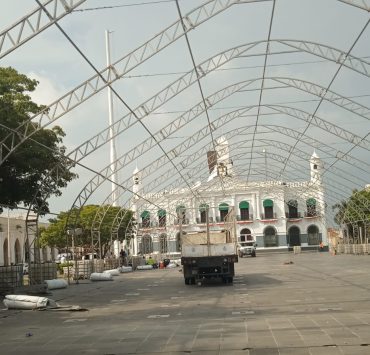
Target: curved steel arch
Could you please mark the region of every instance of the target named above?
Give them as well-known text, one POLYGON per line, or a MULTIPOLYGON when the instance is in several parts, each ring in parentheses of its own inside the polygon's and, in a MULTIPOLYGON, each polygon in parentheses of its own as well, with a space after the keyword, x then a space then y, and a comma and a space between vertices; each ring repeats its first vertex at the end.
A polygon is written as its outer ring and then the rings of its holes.
MULTIPOLYGON (((368 150, 370 142, 369 141, 361 142, 361 138, 348 131, 341 129, 341 128, 315 116, 312 122, 313 124, 322 129, 333 134, 341 137, 348 142, 356 144, 359 143, 363 143, 363 148, 368 150)), ((279 112, 284 113, 302 120, 307 121, 313 117, 310 114, 302 110, 287 106, 266 104, 261 106, 267 107, 279 112)), ((223 125, 238 117, 243 115, 248 111, 258 105, 254 105, 243 108, 224 115, 220 118, 212 122, 213 127, 216 129, 220 126, 219 123, 223 125)), ((132 154, 132 151, 137 149, 137 146, 123 156, 130 156, 131 160, 124 160, 124 163, 118 163, 122 167, 139 156, 132 154)), ((153 139, 149 138, 139 145, 138 151, 142 154, 143 152, 141 146, 147 146, 150 150, 148 142, 153 139)), ((162 134, 161 138, 164 140, 167 136, 162 134)), ((88 190, 92 195, 93 189, 89 188, 88 190)), ((168 132, 168 136, 173 133, 170 129, 168 132)), ((173 121, 167 126, 171 126, 175 122, 173 121)), ((98 188, 98 184, 94 183, 94 187, 98 188)), ((178 151, 174 155, 179 156, 178 151)), ((366 164, 363 160, 360 164, 366 164)), ((354 165, 360 169, 363 167, 354 165)), ((351 157, 356 161, 356 157, 351 157)), ((298 132, 295 137, 299 136, 298 132)), ((118 160, 122 159, 121 156, 118 160)), ((176 130, 180 128, 178 126, 176 130)), ((109 209, 108 205, 106 209, 109 209)))
POLYGON ((0 33, 0 59, 4 57, 8 54, 34 37, 70 13, 87 0, 69 0, 69 4, 64 0, 48 0, 43 5, 49 12, 52 16, 52 18, 45 14, 43 8, 39 6, 31 12, 0 33))
MULTIPOLYGON (((13 131, 4 139, 0 143, 0 165, 13 150, 27 138, 31 137, 36 131, 32 126, 32 122, 37 122, 40 128, 42 128, 53 122, 97 93, 120 78, 127 73, 182 37, 188 32, 194 29, 211 18, 227 9, 231 6, 241 2, 241 0, 208 0, 208 2, 192 10, 183 16, 189 25, 185 30, 182 25, 182 19, 178 20, 171 25, 136 49, 102 70, 88 79, 48 106, 44 110, 33 116, 24 124, 18 127, 16 135, 13 131), (6 139, 10 141, 10 147, 5 143, 6 139)), ((243 2, 257 2, 270 1, 272 0, 243 0, 243 2)))
MULTIPOLYGON (((167 125, 167 129, 163 129, 155 134, 155 139, 151 137, 132 149, 127 153, 118 158, 113 164, 118 167, 117 171, 136 159, 158 143, 156 142, 161 142, 198 116, 200 113, 196 110, 197 114, 188 121, 182 119, 183 116, 167 125), (171 126, 176 126, 175 130, 171 129, 171 126)), ((353 143, 358 143, 364 148, 369 150, 370 146, 370 141, 361 141, 361 138, 348 131, 347 131, 316 116, 311 124, 326 131, 342 138, 348 142, 353 143)), ((83 205, 88 198, 105 180, 104 178, 112 175, 111 165, 109 165, 99 172, 102 173, 94 177, 86 184, 74 202, 79 201, 83 205)), ((279 105, 269 105, 267 104, 260 107, 267 107, 281 113, 285 113, 304 121, 307 121, 313 117, 307 112, 292 107, 279 105)), ((219 119, 212 121, 212 126, 216 129, 243 115, 250 110, 259 105, 252 105, 241 109, 236 110, 224 115, 219 119)), ((81 207, 74 203, 72 208, 77 208, 81 207)), ((172 155, 179 156, 178 152, 172 155)), ((207 134, 210 132, 206 126, 207 134)), ((190 117, 186 115, 188 119, 190 117)))
MULTIPOLYGON (((282 148, 282 147, 287 151, 290 149, 287 145, 283 145, 283 146, 280 143, 282 142, 277 142, 277 146, 280 148, 282 148)), ((161 183, 162 179, 160 178, 156 178, 155 183, 155 185, 157 185, 161 183)), ((175 182, 171 185, 175 187, 178 186, 179 181, 175 181, 175 182)), ((308 159, 309 155, 307 153, 301 152, 301 154, 307 154, 303 157, 308 159)), ((261 127, 273 127, 275 126, 269 125, 265 125, 261 127)), ((164 177, 164 180, 168 179, 167 178, 167 174, 166 176, 165 174, 161 176, 164 177)), ((150 186, 145 189, 146 190, 151 191, 151 187, 150 186)), ((207 151, 209 148, 207 143, 206 148, 204 151, 207 151)), ((269 141, 265 141, 266 140, 261 139, 261 141, 264 141, 267 143, 271 142, 269 141)), ((196 171, 199 171, 200 166, 197 166, 196 171)), ((192 160, 194 160, 195 156, 193 154, 192 156, 192 160)), ((112 227, 112 229, 116 228, 117 227, 112 227)), ((274 130, 278 132, 280 131, 278 130, 274 130)), ((201 157, 204 154, 200 154, 201 157)), ((276 155, 273 156, 276 158, 276 155)), ((296 130, 296 134, 298 133, 296 130)), ((119 221, 118 226, 120 223, 119 221)), ((196 158, 199 159, 199 157, 196 158)), ((145 193, 145 191, 142 192, 145 193)), ((276 126, 279 127, 281 126, 276 126)))
MULTIPOLYGON (((359 58, 350 55, 344 56, 341 50, 318 43, 314 42, 293 40, 280 40, 275 39, 269 41, 263 40, 237 46, 219 53, 203 62, 197 65, 197 71, 191 70, 150 99, 143 103, 133 110, 136 116, 142 119, 159 107, 158 102, 162 105, 170 98, 176 95, 199 79, 223 65, 232 59, 236 58, 259 45, 270 43, 278 43, 341 64, 346 67, 369 77, 370 75, 370 64, 359 58)), ((28 121, 17 128, 16 132, 12 132, 4 139, 0 143, 0 165, 20 145, 40 129, 45 127, 59 118, 77 106, 77 104, 72 104, 73 99, 80 100, 76 91, 81 90, 84 96, 88 89, 80 87, 67 94, 46 108, 41 112, 31 117, 28 121), (29 125, 36 120, 40 127, 35 130, 29 125), (6 141, 10 141, 10 146, 7 146, 6 141), (42 123, 45 118, 47 123, 42 123), (21 137, 20 141, 17 140, 21 137)), ((102 131, 93 137, 86 143, 79 146, 73 160, 78 161, 78 153, 84 156, 88 154, 88 148, 92 146, 96 149, 101 146, 100 140, 104 142, 107 138, 106 130, 111 130, 115 132, 114 136, 118 134, 121 125, 131 125, 132 121, 136 122, 135 116, 131 113, 118 120, 112 125, 102 131), (122 120, 126 117, 128 117, 127 124, 122 120)), ((100 74, 107 76, 100 90, 96 89, 83 100, 77 101, 78 105, 101 90, 126 74, 129 70, 124 71, 120 76, 115 70, 116 78, 110 72, 113 67, 108 67, 100 74)), ((83 85, 90 84, 86 87, 93 87, 89 81, 99 81, 100 77, 96 75, 83 85)), ((326 91, 324 87, 319 87, 321 93, 326 91)), ((171 43, 178 39, 177 37, 171 43)), ((145 60, 136 65, 141 64, 145 60)))

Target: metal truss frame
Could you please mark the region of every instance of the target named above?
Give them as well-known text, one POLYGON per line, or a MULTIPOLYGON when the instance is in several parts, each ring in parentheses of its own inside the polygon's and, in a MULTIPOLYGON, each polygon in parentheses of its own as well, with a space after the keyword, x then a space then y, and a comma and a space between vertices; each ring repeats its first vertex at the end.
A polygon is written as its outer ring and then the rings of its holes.
POLYGON ((0 33, 0 59, 4 57, 8 54, 28 41, 70 13, 87 0, 48 0, 43 5, 51 15, 51 18, 43 12, 42 7, 38 7, 27 15, 23 17, 11 26, 0 33))
MULTIPOLYGON (((78 162, 79 156, 85 156, 107 142, 111 135, 107 133, 111 130, 115 135, 119 134, 122 127, 129 127, 137 121, 136 117, 143 118, 184 90, 199 79, 214 71, 231 60, 240 56, 260 45, 268 43, 278 43, 340 64, 369 77, 370 73, 370 64, 354 56, 344 56, 343 51, 314 42, 291 40, 270 40, 253 42, 228 49, 197 65, 197 70, 191 70, 155 95, 134 109, 134 114, 128 114, 118 120, 113 124, 79 146, 74 152, 73 160, 78 162)), ((105 69, 101 73, 105 80, 96 75, 61 98, 50 105, 41 112, 31 117, 29 121, 19 127, 0 142, 0 165, 16 148, 40 129, 45 127, 76 107, 124 75, 138 65, 144 62, 147 58, 129 69, 125 68, 121 74, 115 69, 115 76, 111 73, 115 64, 105 69), (32 122, 38 122, 38 128, 34 129, 32 122)), ((330 91, 325 88, 310 82, 301 83, 297 78, 287 85, 299 88, 305 85, 308 92, 314 90, 326 100, 331 101, 341 100, 351 110, 355 110, 363 114, 363 110, 353 101, 330 91), (324 97, 326 92, 331 93, 330 98, 324 97)), ((124 58, 128 58, 136 53, 136 50, 124 58)), ((281 78, 281 80, 289 81, 289 78, 281 78)), ((284 85, 284 81, 278 83, 284 85)), ((171 43, 178 39, 177 37, 171 43)))
POLYGON ((359 8, 368 12, 370 12, 370 2, 367 0, 337 0, 339 1, 346 4, 359 8))
MULTIPOLYGON (((268 128, 276 132, 279 132, 286 135, 291 137, 295 137, 301 133, 291 129, 287 129, 281 126, 274 126, 266 125, 260 127, 268 128)), ((156 186, 160 185, 162 181, 166 181, 172 174, 170 169, 161 176, 151 183, 148 184, 143 192, 145 195, 147 191, 151 191, 156 186)), ((210 148, 207 144, 203 149, 199 150, 198 154, 192 155, 192 161, 196 160, 204 156, 205 152, 210 148)), ((156 163, 152 163, 150 166, 152 171, 157 169, 158 166, 162 166, 163 163, 162 158, 158 159, 156 163)), ((99 216, 97 216, 96 215, 92 228, 95 229, 100 228, 101 218, 99 222, 99 216)), ((287 151, 290 149, 290 146, 285 144, 280 145, 280 142, 276 142, 276 146, 287 151)), ((312 146, 309 143, 315 142, 315 140, 309 137, 305 137, 307 141, 303 140, 304 144, 305 142, 308 146, 312 146)), ((146 168, 140 171, 144 176, 150 176, 150 172, 146 171, 146 168)), ((309 155, 308 155, 302 151, 303 156, 299 156, 307 160, 309 159, 309 155)), ((181 181, 177 181, 172 184, 175 189, 181 181)), ((331 147, 324 144, 327 148, 326 151, 333 150, 331 147)), ((184 169, 188 166, 182 162, 180 164, 184 169)), ((183 146, 183 151, 186 151, 188 149, 188 145, 183 146)), ((201 166, 197 166, 194 170, 199 171, 201 166)), ((200 141, 199 136, 195 139, 195 143, 196 142, 200 141)), ((125 183, 128 184, 130 183, 130 179, 127 179, 125 183)), ((270 141, 259 140, 267 144, 270 141)), ((112 226, 112 230, 118 228, 116 224, 116 227, 112 226)), ((207 137, 207 133, 206 131, 203 138, 207 137)), ((236 134, 234 129, 234 131, 232 131, 232 135, 236 134)), ((331 156, 335 157, 337 153, 333 152, 335 153, 331 156)), ((100 216, 103 216, 105 215, 104 211, 100 216)), ((123 212, 122 219, 126 213, 123 212)), ((278 155, 273 157, 277 159, 278 155)), ((104 206, 108 209, 110 206, 104 206)), ((245 127, 240 130, 244 131, 245 127)), ((189 138, 188 140, 190 141, 193 139, 189 138)), ((119 221, 118 226, 121 225, 119 221)), ((282 162, 286 162, 283 159, 282 162)), ((172 189, 167 187, 166 189, 172 189)))

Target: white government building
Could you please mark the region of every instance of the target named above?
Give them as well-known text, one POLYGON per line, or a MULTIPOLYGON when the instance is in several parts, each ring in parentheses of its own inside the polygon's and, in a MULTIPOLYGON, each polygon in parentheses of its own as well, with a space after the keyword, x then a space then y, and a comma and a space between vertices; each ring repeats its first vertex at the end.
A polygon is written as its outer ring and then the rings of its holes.
POLYGON ((174 189, 169 192, 164 192, 159 199, 153 200, 154 194, 141 195, 143 185, 138 168, 133 173, 133 191, 139 195, 133 198, 131 207, 138 223, 137 234, 134 238, 132 254, 140 254, 175 253, 180 252, 180 224, 183 232, 205 231, 206 227, 206 210, 209 211, 210 230, 222 230, 224 225, 223 220, 230 208, 234 208, 237 220, 236 225, 239 241, 254 240, 258 246, 258 250, 292 250, 294 246, 301 246, 302 250, 307 249, 317 249, 320 243, 327 245, 327 236, 325 218, 325 210, 324 189, 322 183, 322 163, 315 151, 307 163, 310 179, 303 182, 285 182, 279 181, 247 182, 233 176, 233 164, 229 156, 228 142, 222 137, 217 140, 216 153, 217 163, 209 166, 210 170, 208 181, 197 184, 196 188, 203 200, 196 198, 186 189, 174 189), (221 186, 220 174, 222 176, 223 190, 221 186), (149 204, 148 199, 156 205, 149 204))

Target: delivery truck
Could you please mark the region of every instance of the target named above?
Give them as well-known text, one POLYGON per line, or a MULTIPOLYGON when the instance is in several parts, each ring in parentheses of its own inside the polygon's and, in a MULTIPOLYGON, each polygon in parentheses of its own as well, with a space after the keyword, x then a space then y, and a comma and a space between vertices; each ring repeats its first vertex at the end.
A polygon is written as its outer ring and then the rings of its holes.
POLYGON ((187 232, 181 236, 181 262, 183 269, 184 280, 186 285, 193 284, 201 285, 204 280, 213 278, 220 279, 225 283, 232 283, 235 274, 234 263, 238 262, 237 247, 237 241, 235 229, 235 217, 232 209, 225 218, 224 223, 210 226, 207 217, 206 229, 202 231, 187 232))

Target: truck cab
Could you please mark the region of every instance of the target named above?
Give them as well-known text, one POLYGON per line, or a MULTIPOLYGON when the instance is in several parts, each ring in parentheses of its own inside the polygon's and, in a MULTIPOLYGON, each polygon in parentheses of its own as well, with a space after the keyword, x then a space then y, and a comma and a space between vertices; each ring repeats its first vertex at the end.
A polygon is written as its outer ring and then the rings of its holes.
POLYGON ((241 258, 248 255, 252 257, 256 257, 256 250, 257 244, 253 241, 244 241, 238 243, 238 254, 241 258))

